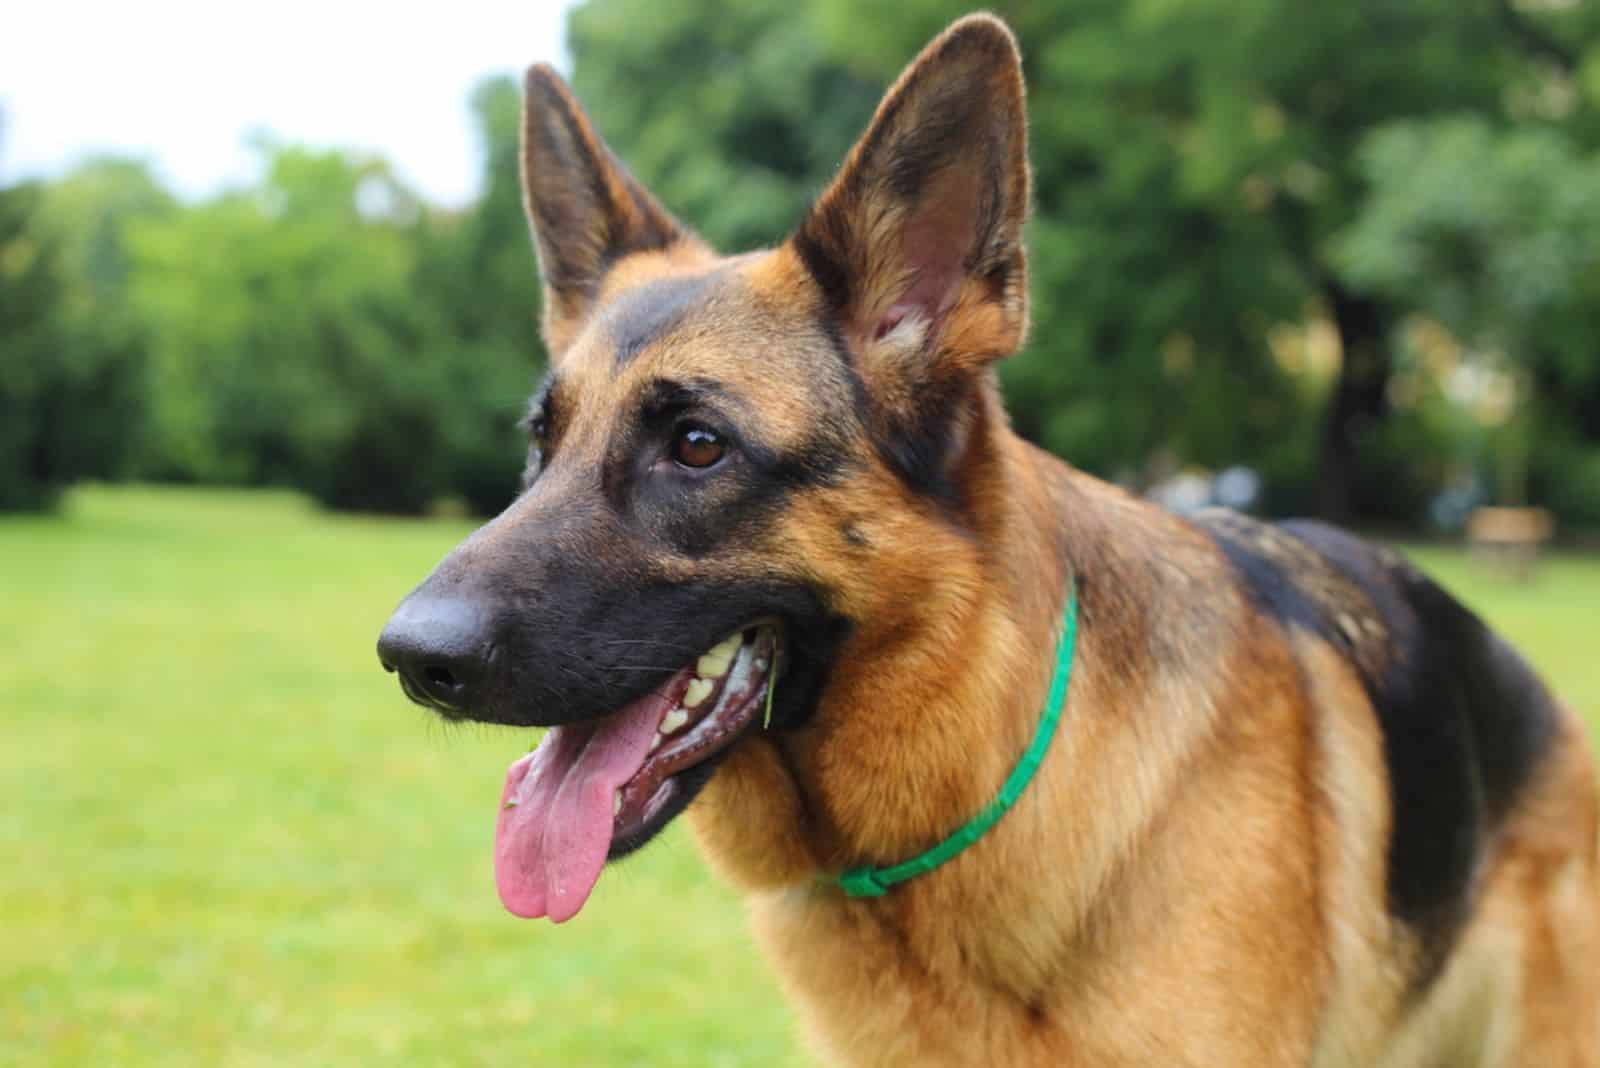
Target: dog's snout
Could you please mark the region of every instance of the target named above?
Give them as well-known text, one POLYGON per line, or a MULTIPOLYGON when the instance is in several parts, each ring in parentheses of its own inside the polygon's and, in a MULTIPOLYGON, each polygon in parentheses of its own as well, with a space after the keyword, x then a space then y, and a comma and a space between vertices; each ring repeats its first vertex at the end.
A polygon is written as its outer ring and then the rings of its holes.
POLYGON ((481 702, 492 648, 492 636, 483 612, 468 598, 438 598, 421 591, 404 600, 385 627, 376 646, 383 668, 398 674, 404 692, 415 702, 449 714, 468 713, 481 702))

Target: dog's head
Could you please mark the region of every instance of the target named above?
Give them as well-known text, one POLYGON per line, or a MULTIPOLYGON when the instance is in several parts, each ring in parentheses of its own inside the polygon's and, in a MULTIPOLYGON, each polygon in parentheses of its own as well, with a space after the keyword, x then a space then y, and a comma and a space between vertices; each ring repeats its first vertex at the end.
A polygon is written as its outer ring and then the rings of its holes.
POLYGON ((991 363, 1019 346, 1027 321, 1021 228, 1028 199, 1022 78, 1014 40, 998 20, 977 15, 951 26, 903 73, 834 181, 783 246, 723 259, 668 214, 610 153, 563 82, 547 67, 527 76, 522 178, 544 284, 544 328, 551 370, 530 404, 526 489, 506 511, 459 545, 398 608, 379 639, 379 655, 411 698, 449 717, 555 728, 508 776, 495 851, 502 898, 515 913, 565 919, 580 909, 605 861, 639 846, 684 808, 721 760, 751 732, 796 730, 826 711, 838 661, 891 641, 946 547, 970 543, 974 499, 984 493, 980 441, 996 418, 991 363))

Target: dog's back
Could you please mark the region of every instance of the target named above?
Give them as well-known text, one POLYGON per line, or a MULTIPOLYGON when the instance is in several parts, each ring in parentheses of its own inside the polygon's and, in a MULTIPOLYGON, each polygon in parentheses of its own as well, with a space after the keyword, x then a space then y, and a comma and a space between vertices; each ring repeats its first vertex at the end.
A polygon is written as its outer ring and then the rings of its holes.
MULTIPOLYGON (((1419 1064, 1590 1064, 1600 1057, 1600 1023, 1582 1022, 1600 1000, 1600 894, 1594 882, 1597 830, 1592 772, 1584 750, 1581 724, 1555 701, 1519 654, 1401 556, 1321 523, 1302 521, 1268 524, 1217 510, 1195 518, 1217 542, 1260 611, 1335 651, 1358 679, 1381 735, 1388 828, 1383 884, 1394 933, 1391 940, 1408 1014, 1383 1026, 1354 1007, 1353 1032, 1372 1031, 1360 1056, 1342 1053, 1348 1063, 1419 1064)), ((1360 977, 1375 972, 1371 961, 1345 969, 1360 977)))

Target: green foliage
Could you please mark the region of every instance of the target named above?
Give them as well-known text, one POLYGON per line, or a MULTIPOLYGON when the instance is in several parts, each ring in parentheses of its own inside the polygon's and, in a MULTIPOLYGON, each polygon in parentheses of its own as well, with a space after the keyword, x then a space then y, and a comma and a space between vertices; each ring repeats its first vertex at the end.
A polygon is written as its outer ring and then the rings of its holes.
MULTIPOLYGON (((394 334, 407 326, 406 287, 411 250, 399 229, 362 215, 356 199, 363 188, 394 189, 380 165, 351 162, 338 154, 276 148, 264 187, 250 194, 225 197, 136 231, 134 299, 153 332, 155 452, 161 475, 198 480, 293 483, 300 476, 322 477, 317 470, 362 430, 360 407, 378 375, 374 364, 394 362, 394 334)), ((393 369, 402 380, 409 371, 403 363, 393 369)))
POLYGON ((510 172, 491 181, 488 195, 463 217, 426 212, 381 162, 263 142, 270 163, 259 189, 214 200, 136 231, 134 300, 154 337, 150 474, 183 480, 300 486, 332 507, 417 513, 444 495, 458 495, 477 511, 497 511, 513 494, 522 455, 515 424, 536 366, 537 346, 531 300, 535 275, 514 191, 515 163, 504 146, 515 145, 515 103, 499 83, 480 90, 478 103, 494 166, 510 172))
POLYGON ((1516 348, 1531 358, 1552 360, 1561 371, 1583 380, 1598 370, 1581 338, 1593 336, 1595 269, 1600 266, 1600 155, 1585 158, 1560 131, 1544 127, 1498 129, 1480 116, 1469 116, 1426 122, 1395 123, 1376 132, 1364 145, 1360 158, 1371 192, 1338 246, 1342 271, 1353 280, 1397 297, 1440 320, 1458 336, 1483 344, 1516 348))
POLYGON ((460 496, 476 514, 493 514, 503 508, 515 491, 527 445, 517 426, 536 374, 543 366, 543 350, 538 331, 539 289, 536 262, 522 206, 519 163, 520 91, 509 77, 486 79, 475 91, 471 101, 484 151, 484 193, 464 215, 425 214, 413 234, 417 247, 416 267, 409 283, 418 300, 431 310, 432 330, 427 358, 448 369, 453 407, 442 414, 445 441, 443 479, 450 493, 460 496))
POLYGON ((1464 449, 1487 441, 1515 470, 1501 473, 1501 494, 1552 503, 1569 520, 1594 525, 1600 517, 1600 363, 1593 340, 1600 335, 1600 151, 1584 155, 1567 134, 1545 126, 1504 128, 1473 115, 1429 122, 1395 123, 1368 138, 1360 158, 1372 192, 1337 246, 1344 274, 1441 322, 1468 346, 1455 373, 1497 374, 1522 393, 1519 417, 1496 411, 1458 436, 1464 449))
POLYGON ((145 402, 142 331, 123 298, 129 269, 125 236, 136 220, 169 211, 172 203, 142 166, 122 160, 93 160, 59 183, 0 188, 0 510, 48 506, 60 488, 78 479, 126 474, 142 431, 145 402))
MULTIPOLYGON (((1033 332, 1027 349, 1001 367, 1017 428, 1085 469, 1139 486, 1179 466, 1252 465, 1266 476, 1268 507, 1359 519, 1414 520, 1438 492, 1486 465, 1571 522, 1600 523, 1600 362, 1591 354, 1600 284, 1592 253, 1600 226, 1600 7, 1497 0, 1363 0, 1310 6, 1290 0, 1050 0, 996 5, 1018 31, 1031 88, 1033 332), (1458 348, 1499 351, 1523 398, 1502 430, 1479 435, 1408 332, 1420 316, 1448 327, 1458 348), (1336 339, 1308 356, 1317 329, 1336 339)), ((495 77, 470 100, 485 153, 482 197, 457 212, 422 205, 380 161, 262 140, 263 181, 202 203, 176 206, 140 166, 101 160, 40 191, 7 192, 11 265, 4 295, 6 500, 37 503, 70 478, 122 476, 302 486, 329 506, 416 512, 443 496, 492 513, 513 494, 524 447, 514 423, 541 362, 536 271, 519 200, 517 86, 495 77)), ((615 149, 675 213, 727 252, 780 241, 828 180, 903 62, 964 8, 954 0, 824 0, 820 3, 588 0, 570 15, 574 87, 615 149)))
POLYGON ((856 72, 831 53, 803 15, 803 6, 782 0, 760 0, 732 5, 714 0, 662 4, 653 0, 606 0, 577 7, 570 22, 574 88, 609 142, 674 213, 724 250, 743 250, 777 242, 793 227, 871 114, 883 86, 856 72))
POLYGON ((49 427, 44 416, 50 397, 71 379, 54 361, 62 343, 56 314, 61 298, 55 262, 58 252, 40 233, 36 223, 40 190, 30 185, 0 190, 0 355, 0 478, 0 509, 34 508, 51 501, 65 478, 48 446, 49 427))
MULTIPOLYGON (((1167 453, 1212 466, 1243 458, 1267 471, 1273 498, 1285 506, 1310 504, 1315 450, 1322 448, 1321 476, 1362 479, 1362 471, 1339 473, 1329 442, 1356 432, 1344 422, 1383 419, 1383 380, 1340 384, 1368 398, 1357 412, 1335 410, 1321 381, 1286 376, 1271 348, 1273 327, 1323 314, 1335 321, 1345 350, 1382 347, 1393 308, 1376 306, 1376 324, 1345 315, 1343 306, 1374 294, 1341 292, 1332 238, 1360 207, 1367 190, 1356 152, 1364 137, 1393 119, 1460 111, 1495 112, 1507 92, 1532 80, 1534 66, 1505 31, 1495 5, 1426 0, 1399 5, 1380 0, 1310 6, 1286 0, 1059 0, 996 6, 1018 32, 1030 81, 1037 208, 1034 230, 1035 328, 1028 351, 1004 369, 1020 428, 1076 462, 1105 473, 1134 470, 1153 454, 1167 453)), ((870 2, 822 5, 831 44, 884 78, 962 7, 946 0, 870 2)), ((1385 483, 1379 450, 1367 448, 1364 460, 1385 483)), ((1383 503, 1366 495, 1356 503, 1370 511, 1383 503)))
POLYGON ((134 472, 147 428, 149 383, 147 378, 148 324, 141 321, 127 297, 132 270, 130 233, 145 221, 171 217, 178 207, 143 162, 109 157, 90 160, 46 188, 40 220, 61 248, 62 303, 60 308, 63 339, 58 361, 93 370, 84 377, 85 386, 50 416, 62 452, 77 458, 70 466, 72 477, 118 478, 134 472))

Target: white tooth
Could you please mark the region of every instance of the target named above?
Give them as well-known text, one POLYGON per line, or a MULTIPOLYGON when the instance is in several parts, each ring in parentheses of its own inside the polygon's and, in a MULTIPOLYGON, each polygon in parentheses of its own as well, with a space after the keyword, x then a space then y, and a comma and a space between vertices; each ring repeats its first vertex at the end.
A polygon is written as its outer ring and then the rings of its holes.
POLYGON ((648 752, 652 753, 658 748, 661 743, 663 735, 659 733, 652 737, 648 752))
POLYGON ((696 673, 708 679, 720 679, 726 672, 732 661, 731 657, 718 654, 714 652, 700 656, 696 664, 696 673))
POLYGON ((720 678, 727 670, 742 642, 742 635, 735 634, 713 648, 699 658, 696 665, 696 671, 699 676, 710 679, 720 678))
POLYGON ((618 815, 622 806, 623 800, 619 791, 614 793, 614 816, 618 815))
POLYGON ((659 728, 659 734, 670 734, 682 728, 688 722, 688 712, 681 708, 675 708, 663 718, 659 728))
POLYGON ((712 680, 701 678, 694 678, 686 689, 682 698, 681 703, 684 707, 692 709, 698 707, 712 691, 715 684, 712 680))
POLYGON ((758 657, 754 662, 754 667, 759 671, 765 671, 769 665, 769 662, 766 657, 758 657))

